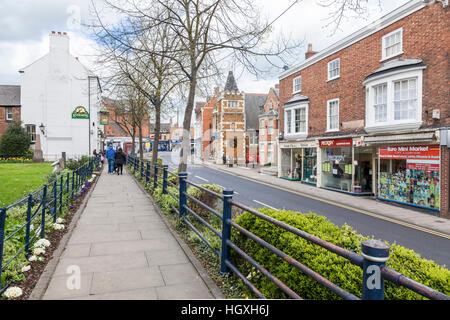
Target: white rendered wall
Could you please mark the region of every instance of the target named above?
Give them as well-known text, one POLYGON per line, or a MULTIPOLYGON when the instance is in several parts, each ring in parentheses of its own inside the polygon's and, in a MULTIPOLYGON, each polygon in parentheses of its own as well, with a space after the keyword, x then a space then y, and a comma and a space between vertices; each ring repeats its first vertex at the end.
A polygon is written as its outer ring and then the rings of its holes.
POLYGON ((90 136, 90 154, 95 149, 99 150, 99 143, 97 133, 99 126, 98 113, 100 109, 100 93, 96 78, 90 78, 90 101, 90 119, 72 119, 72 113, 77 106, 83 106, 89 111, 88 86, 88 79, 89 71, 74 57, 69 54, 69 39, 67 35, 50 34, 50 53, 21 70, 21 86, 22 120, 24 124, 36 124, 36 134, 40 134, 41 146, 45 159, 60 157, 62 152, 66 152, 68 158, 76 157, 89 154, 89 134, 90 136), (39 127, 41 123, 45 125, 45 135, 41 134, 39 127))

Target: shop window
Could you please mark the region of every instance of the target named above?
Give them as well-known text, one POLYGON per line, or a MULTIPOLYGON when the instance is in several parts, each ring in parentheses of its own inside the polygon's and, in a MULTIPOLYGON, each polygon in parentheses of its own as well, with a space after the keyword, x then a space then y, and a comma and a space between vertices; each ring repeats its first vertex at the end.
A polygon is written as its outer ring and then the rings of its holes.
POLYGON ((302 181, 309 183, 316 183, 317 181, 317 149, 315 148, 306 148, 304 149, 304 153, 303 174, 302 181))
POLYGON ((291 164, 291 157, 292 157, 291 153, 291 149, 287 149, 283 148, 281 150, 281 177, 286 178, 291 178, 292 171, 291 164))
POLYGON ((339 99, 335 99, 333 100, 329 100, 327 103, 327 131, 338 131, 339 129, 339 99))
POLYGON ((401 147, 380 148, 378 193, 380 198, 427 208, 438 210, 440 206, 440 180, 439 171, 440 167, 439 150, 439 146, 405 146, 401 147))
POLYGON ((330 148, 322 148, 322 186, 335 189, 351 192, 352 190, 352 176, 353 172, 352 159, 352 147, 332 147, 330 148))

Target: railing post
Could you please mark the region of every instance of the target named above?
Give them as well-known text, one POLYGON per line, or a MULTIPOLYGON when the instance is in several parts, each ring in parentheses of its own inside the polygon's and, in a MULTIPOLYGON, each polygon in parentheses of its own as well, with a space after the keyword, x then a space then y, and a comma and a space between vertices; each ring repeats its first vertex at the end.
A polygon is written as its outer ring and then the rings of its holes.
POLYGON ((67 174, 66 183, 67 193, 68 195, 70 191, 69 189, 70 175, 69 171, 67 174))
POLYGON ((42 206, 41 221, 41 230, 40 234, 41 238, 44 238, 45 236, 45 223, 46 205, 47 189, 47 185, 44 185, 42 202, 42 206))
POLYGON ((384 300, 384 281, 381 272, 381 268, 384 267, 389 258, 389 251, 390 247, 380 240, 371 239, 365 241, 362 243, 363 269, 362 298, 364 300, 384 300))
POLYGON ((75 177, 75 171, 73 171, 72 174, 72 182, 71 186, 72 184, 71 197, 72 202, 74 197, 74 193, 75 177))
POLYGON ((25 254, 28 255, 29 249, 30 228, 31 220, 32 199, 32 194, 29 194, 28 199, 27 213, 26 220, 26 229, 25 248, 25 254))
POLYGON ((143 180, 143 169, 144 171, 143 161, 141 160, 139 160, 140 168, 140 180, 143 180))
POLYGON ((156 163, 154 166, 154 180, 153 189, 156 189, 157 188, 158 172, 158 166, 156 163))
POLYGON ((63 175, 61 175, 60 184, 60 192, 59 197, 60 195, 59 211, 60 215, 62 212, 62 202, 63 186, 63 175))
POLYGON ((163 188, 162 192, 163 194, 167 194, 167 186, 168 170, 168 165, 163 165, 163 188))
POLYGON ((145 174, 146 180, 146 184, 149 183, 150 179, 150 164, 148 161, 146 164, 146 176, 145 174))
POLYGON ((186 182, 187 176, 188 175, 186 172, 182 172, 178 174, 179 178, 179 215, 181 219, 186 213, 186 210, 184 206, 187 205, 187 198, 185 194, 187 190, 187 186, 186 182))
POLYGON ((228 272, 228 268, 225 263, 229 258, 230 250, 226 242, 230 239, 231 233, 231 228, 229 224, 228 225, 228 220, 231 220, 232 212, 232 206, 230 202, 232 199, 234 191, 230 189, 223 189, 223 205, 222 228, 222 241, 221 260, 221 264, 220 273, 223 274, 228 272))
POLYGON ((0 290, 3 286, 1 280, 2 275, 3 255, 4 242, 5 230, 6 209, 7 208, 0 208, 0 290))
POLYGON ((54 224, 56 221, 57 204, 57 177, 54 182, 53 191, 54 202, 53 219, 54 224))

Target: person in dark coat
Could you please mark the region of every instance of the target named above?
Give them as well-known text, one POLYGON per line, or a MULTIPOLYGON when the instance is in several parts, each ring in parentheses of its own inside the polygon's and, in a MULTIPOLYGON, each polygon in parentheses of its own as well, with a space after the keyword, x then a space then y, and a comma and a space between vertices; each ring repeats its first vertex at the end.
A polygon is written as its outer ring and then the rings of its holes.
POLYGON ((123 166, 126 162, 126 157, 121 148, 118 148, 117 152, 116 152, 114 157, 115 163, 117 166, 117 174, 123 174, 123 166))

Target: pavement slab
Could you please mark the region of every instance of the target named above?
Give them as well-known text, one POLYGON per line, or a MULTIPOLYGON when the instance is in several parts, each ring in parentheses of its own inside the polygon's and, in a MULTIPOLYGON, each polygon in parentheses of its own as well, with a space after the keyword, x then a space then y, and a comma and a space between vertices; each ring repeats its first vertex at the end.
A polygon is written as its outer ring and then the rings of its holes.
POLYGON ((122 300, 189 299, 215 299, 212 291, 202 277, 185 251, 159 215, 150 200, 139 187, 127 170, 121 176, 109 175, 105 169, 97 183, 59 259, 49 284, 42 298, 48 300, 74 299, 79 300, 101 300, 118 299, 122 300))

